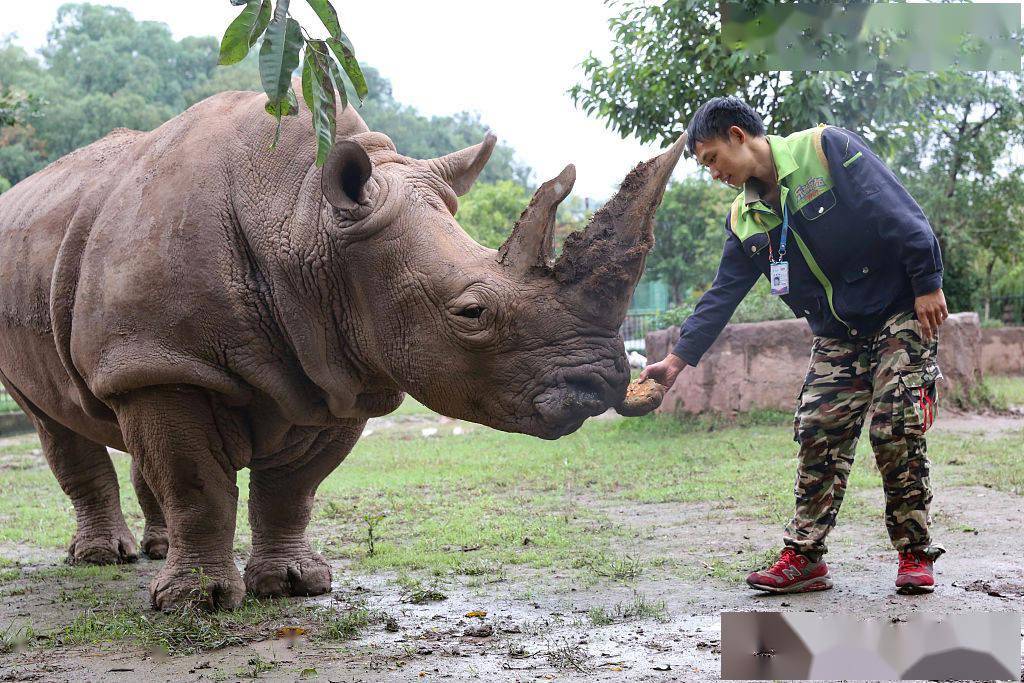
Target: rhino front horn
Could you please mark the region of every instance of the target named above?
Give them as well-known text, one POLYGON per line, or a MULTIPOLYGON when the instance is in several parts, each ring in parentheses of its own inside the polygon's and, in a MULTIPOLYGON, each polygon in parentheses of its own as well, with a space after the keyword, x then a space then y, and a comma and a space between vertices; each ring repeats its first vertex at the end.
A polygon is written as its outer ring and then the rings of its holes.
POLYGON ((624 318, 634 289, 642 273, 647 253, 654 244, 654 217, 672 172, 686 145, 684 133, 667 151, 649 161, 640 163, 627 175, 616 195, 597 212, 583 231, 569 234, 562 252, 554 266, 554 276, 559 283, 577 288, 589 302, 594 317, 617 327, 624 318))
POLYGON ((548 267, 553 256, 553 234, 558 206, 568 195, 572 189, 576 176, 575 167, 570 164, 555 178, 544 183, 537 191, 515 225, 510 235, 499 250, 497 260, 501 263, 519 272, 525 272, 534 267, 548 267))

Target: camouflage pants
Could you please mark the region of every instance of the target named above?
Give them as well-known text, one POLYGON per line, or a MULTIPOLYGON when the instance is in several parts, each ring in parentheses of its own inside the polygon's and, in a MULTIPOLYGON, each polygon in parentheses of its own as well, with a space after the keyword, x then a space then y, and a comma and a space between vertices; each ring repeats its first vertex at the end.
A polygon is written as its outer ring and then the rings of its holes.
POLYGON ((796 514, 785 530, 785 544, 813 557, 826 553, 825 538, 836 523, 863 423, 870 412, 870 441, 883 482, 886 501, 885 522, 895 549, 932 551, 928 527, 931 493, 925 433, 935 416, 936 380, 942 377, 937 364, 937 338, 926 344, 921 337, 921 327, 912 311, 893 316, 873 338, 856 341, 817 337, 813 341, 811 359, 794 422, 794 438, 800 445, 798 471, 795 488, 796 514))

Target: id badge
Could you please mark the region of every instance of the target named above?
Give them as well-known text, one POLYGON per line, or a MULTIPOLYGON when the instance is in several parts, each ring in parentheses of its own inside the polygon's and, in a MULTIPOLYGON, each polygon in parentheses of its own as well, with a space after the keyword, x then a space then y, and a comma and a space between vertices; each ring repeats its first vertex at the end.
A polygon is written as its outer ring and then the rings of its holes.
POLYGON ((789 276, 788 261, 772 262, 770 268, 770 281, 771 285, 770 294, 777 296, 789 294, 789 276))

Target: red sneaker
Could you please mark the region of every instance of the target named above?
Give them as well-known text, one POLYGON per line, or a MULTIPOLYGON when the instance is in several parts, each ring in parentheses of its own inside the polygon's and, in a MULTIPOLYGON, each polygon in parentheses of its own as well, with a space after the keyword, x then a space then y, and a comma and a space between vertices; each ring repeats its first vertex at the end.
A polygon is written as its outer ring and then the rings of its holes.
POLYGON ((922 553, 911 551, 899 552, 899 566, 896 580, 897 592, 905 594, 931 593, 934 589, 933 560, 922 553))
POLYGON ((826 590, 833 586, 826 563, 821 560, 815 562, 787 546, 782 552, 778 560, 769 569, 751 573, 747 578, 747 582, 752 588, 773 593, 795 593, 826 590))

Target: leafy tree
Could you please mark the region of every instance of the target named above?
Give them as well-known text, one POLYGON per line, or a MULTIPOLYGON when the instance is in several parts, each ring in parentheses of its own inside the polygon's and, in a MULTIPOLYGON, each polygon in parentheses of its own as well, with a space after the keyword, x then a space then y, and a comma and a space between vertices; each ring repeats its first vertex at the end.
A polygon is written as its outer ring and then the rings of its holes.
MULTIPOLYGON (((16 183, 56 159, 118 127, 149 131, 203 98, 224 90, 262 90, 258 49, 231 66, 218 66, 219 46, 213 37, 188 37, 176 42, 164 24, 136 21, 122 8, 75 4, 62 6, 43 52, 47 59, 42 62, 8 40, 0 38, 0 92, 31 93, 46 103, 35 118, 18 114, 17 125, 0 126, 0 175, 16 183)), ((426 117, 392 99, 390 83, 374 69, 363 66, 370 94, 359 110, 372 128, 392 135, 402 153, 425 158, 439 156, 481 140, 487 128, 476 116, 465 113, 447 117, 426 117)), ((515 161, 513 149, 499 144, 481 177, 482 183, 508 179, 526 184, 530 170, 515 161)))
POLYGON ((248 89, 259 82, 255 58, 235 67, 217 70, 217 41, 213 38, 187 38, 175 42, 165 24, 137 21, 123 8, 81 4, 62 5, 43 52, 45 61, 41 62, 7 40, 0 40, 0 86, 33 94, 45 103, 36 116, 0 130, 0 174, 16 183, 48 163, 120 127, 150 130, 214 91, 228 89, 248 89))
MULTIPOLYGON (((710 0, 671 0, 658 4, 627 0, 611 23, 614 37, 610 60, 590 56, 582 63, 586 79, 569 92, 586 112, 604 119, 623 136, 635 135, 644 141, 675 139, 697 108, 713 96, 740 95, 764 116, 771 132, 784 133, 827 122, 854 129, 866 137, 913 194, 931 220, 943 250, 945 265, 944 289, 952 309, 967 309, 984 277, 977 269, 981 233, 998 230, 970 208, 970 195, 984 192, 986 177, 1022 175, 1024 168, 1012 165, 1007 150, 1024 143, 1024 94, 1020 72, 993 73, 898 71, 881 63, 870 71, 779 72, 766 70, 764 57, 730 49, 721 39, 719 4, 710 0)), ((767 0, 743 0, 752 10, 767 4, 767 0)), ((880 53, 892 38, 886 36, 872 47, 880 53)))
MULTIPOLYGON (((935 96, 946 99, 977 76, 953 71, 936 72, 898 71, 879 61, 876 69, 869 71, 768 71, 764 56, 728 47, 722 39, 720 4, 711 0, 668 0, 659 4, 628 0, 621 5, 621 12, 609 22, 615 39, 607 62, 590 54, 582 64, 586 80, 570 89, 570 95, 587 113, 604 119, 623 136, 635 135, 645 142, 675 139, 700 105, 714 96, 735 95, 742 97, 765 117, 771 127, 779 131, 798 130, 823 122, 836 123, 866 133, 882 154, 892 154, 903 142, 908 128, 927 128, 935 96)), ((752 11, 771 4, 769 0, 743 0, 752 11)), ((883 53, 889 39, 877 41, 872 49, 883 53)))
POLYGON ((459 208, 456 217, 463 229, 480 244, 493 248, 498 248, 508 236, 512 227, 530 200, 530 192, 522 185, 510 180, 502 180, 495 183, 478 183, 465 195, 459 199, 459 208))
MULTIPOLYGON (((961 181, 958 193, 960 200, 966 204, 965 218, 974 226, 961 225, 955 226, 968 234, 971 244, 958 262, 973 258, 976 265, 976 279, 980 281, 981 287, 969 292, 954 292, 959 296, 980 303, 983 318, 988 319, 991 313, 990 306, 996 283, 995 275, 997 263, 1009 267, 1017 261, 1021 239, 1024 234, 1024 210, 1021 206, 1021 199, 1024 195, 1024 182, 1019 175, 1006 176, 990 176, 968 181, 961 181)), ((965 249, 962 238, 955 243, 955 249, 965 249)), ((1020 290, 1019 283, 1015 289, 1020 290)))
POLYGON ((0 84, 0 129, 24 123, 37 116, 40 103, 39 99, 34 95, 15 92, 7 85, 0 84))
POLYGON ((669 286, 671 302, 680 303, 691 289, 706 289, 714 278, 725 238, 724 219, 735 192, 720 183, 713 183, 702 177, 688 177, 681 181, 669 184, 655 219, 655 245, 647 257, 646 276, 665 282, 669 286))
POLYGON ((246 5, 240 15, 228 26, 220 45, 220 64, 232 65, 245 58, 251 48, 263 37, 259 58, 261 82, 268 97, 266 111, 277 119, 279 135, 282 116, 298 114, 297 100, 291 84, 292 75, 299 63, 302 50, 302 96, 313 115, 314 132, 317 140, 316 165, 322 166, 334 142, 336 131, 336 100, 340 99, 343 109, 349 102, 346 79, 361 102, 366 97, 368 88, 350 40, 341 27, 338 15, 330 0, 306 0, 328 31, 327 39, 311 39, 298 22, 289 16, 291 0, 230 0, 234 6, 246 5))

